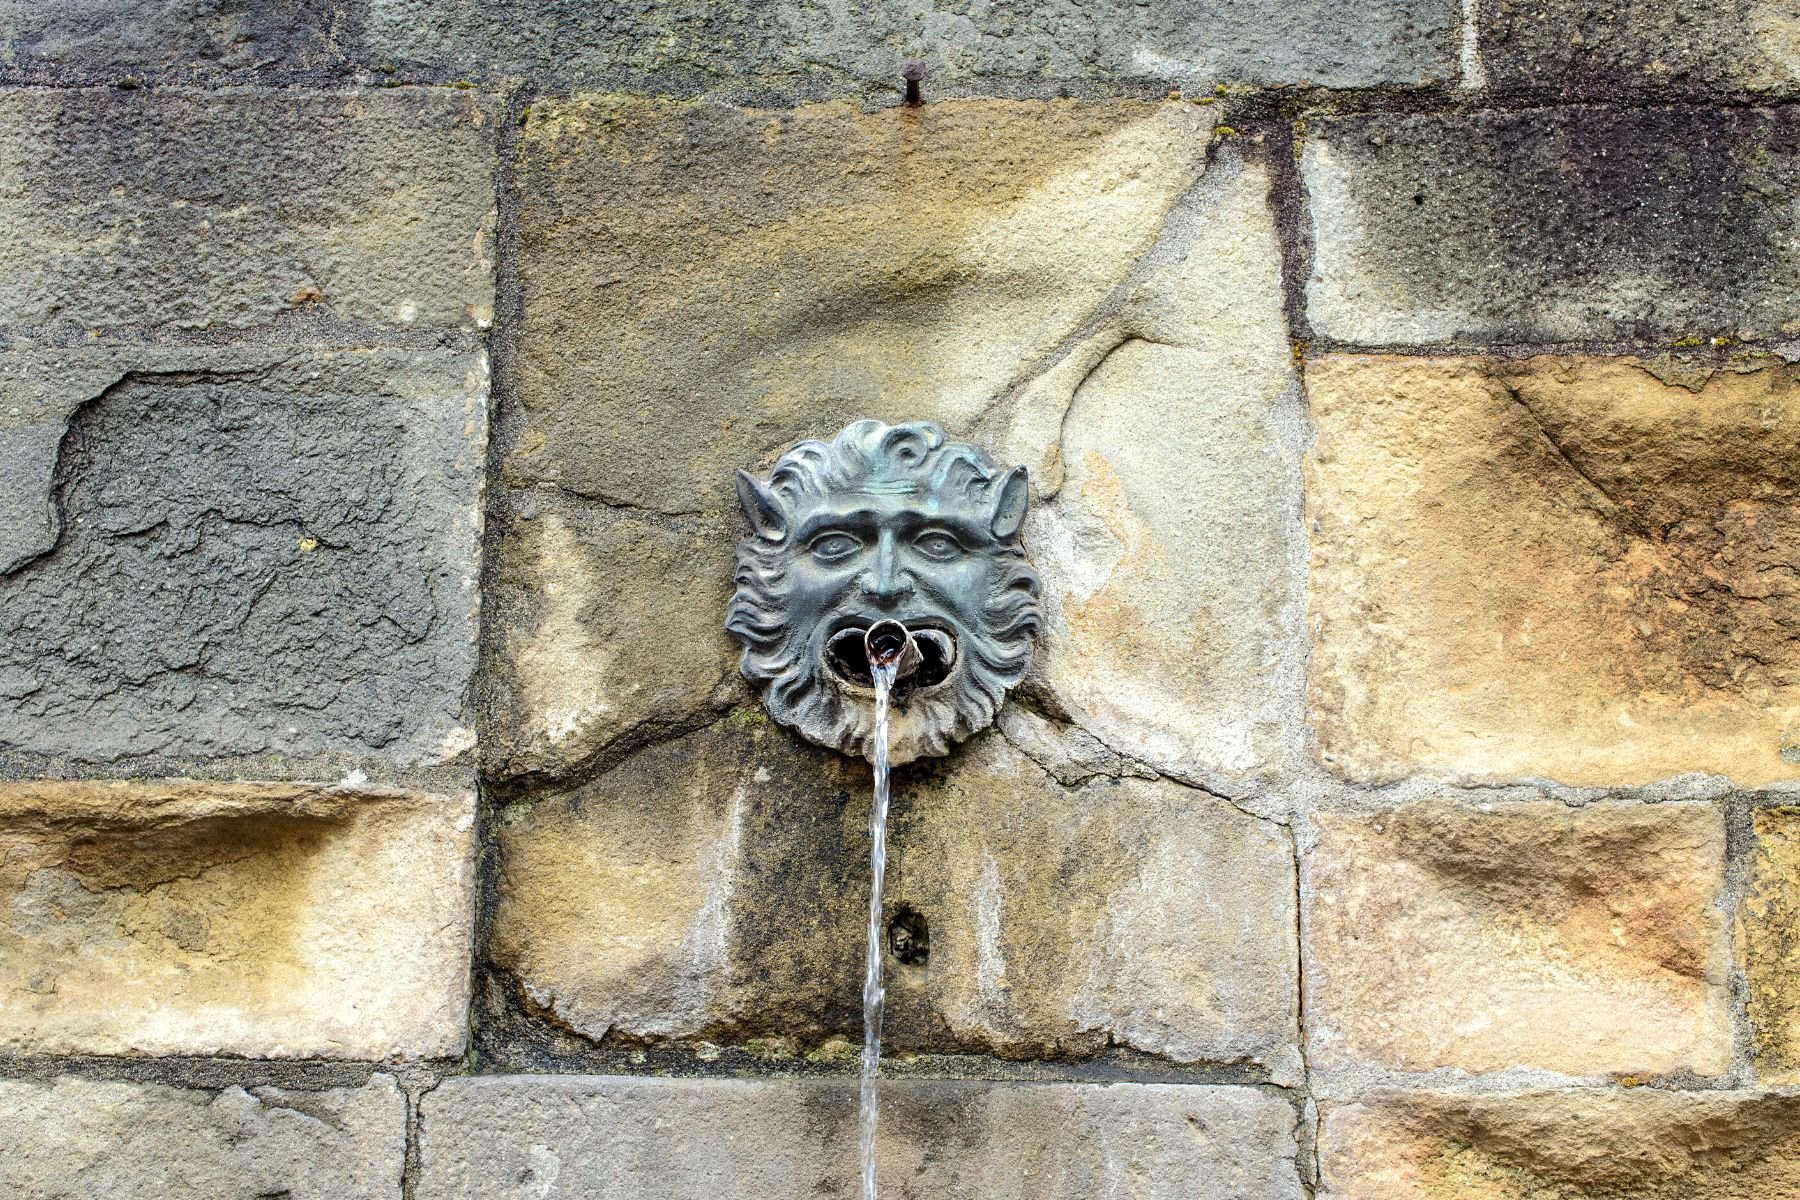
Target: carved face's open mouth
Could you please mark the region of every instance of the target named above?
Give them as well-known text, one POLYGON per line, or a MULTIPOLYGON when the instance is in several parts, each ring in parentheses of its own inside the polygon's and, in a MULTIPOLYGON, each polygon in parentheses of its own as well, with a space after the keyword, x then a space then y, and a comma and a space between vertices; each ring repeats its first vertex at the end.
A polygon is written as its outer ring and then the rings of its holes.
MULTIPOLYGON (((929 618, 904 622, 920 654, 919 665, 896 683, 896 692, 928 688, 941 684, 949 678, 956 664, 958 649, 955 637, 945 625, 929 618)), ((865 638, 873 620, 853 618, 841 624, 827 639, 823 656, 828 670, 840 681, 852 687, 873 690, 873 682, 865 638)))

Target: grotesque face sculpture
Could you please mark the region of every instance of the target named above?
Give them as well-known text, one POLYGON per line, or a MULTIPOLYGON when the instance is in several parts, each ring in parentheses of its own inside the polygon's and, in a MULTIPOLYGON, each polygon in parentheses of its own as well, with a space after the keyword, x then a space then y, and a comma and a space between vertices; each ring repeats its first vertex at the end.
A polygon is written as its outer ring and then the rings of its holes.
POLYGON ((760 689, 770 714, 814 742, 854 754, 873 756, 874 694, 862 635, 879 620, 899 620, 912 632, 920 654, 917 667, 895 684, 890 722, 890 759, 897 763, 939 754, 992 721, 1008 689, 1024 675, 1040 623, 1039 582, 1017 542, 1029 497, 1025 468, 1002 472, 979 448, 947 441, 941 427, 924 421, 893 426, 866 419, 849 425, 830 442, 804 441, 780 457, 765 483, 740 470, 737 487, 752 530, 737 551, 736 591, 725 627, 745 645, 742 673, 760 689))

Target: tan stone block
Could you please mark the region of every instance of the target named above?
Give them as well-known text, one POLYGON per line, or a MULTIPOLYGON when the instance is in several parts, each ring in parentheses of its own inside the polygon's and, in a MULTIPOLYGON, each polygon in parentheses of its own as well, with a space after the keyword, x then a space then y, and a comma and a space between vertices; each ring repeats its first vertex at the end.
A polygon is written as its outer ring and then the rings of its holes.
POLYGON ((1754 1032, 1754 1049, 1759 1077, 1770 1082, 1800 1082, 1800 808, 1783 807, 1758 810, 1754 815, 1755 844, 1749 858, 1749 883, 1737 915, 1738 948, 1749 987, 1748 1012, 1754 1032))
POLYGON ((1265 776, 1280 764, 1303 635, 1295 577, 1300 544, 1298 385, 1282 307, 1280 249, 1273 224, 1267 168, 1222 150, 1189 202, 1196 217, 1172 264, 1149 278, 1087 356, 1072 359, 1086 373, 1072 385, 1049 379, 1054 399, 1020 414, 1055 432, 1054 461, 1038 475, 1040 489, 1056 491, 1028 524, 1027 544, 1045 580, 1046 627, 1040 668, 1067 710, 1116 750, 1191 778, 1265 776))
POLYGON ((1726 929, 1715 904, 1723 880, 1724 829, 1718 809, 1705 803, 1603 804, 1575 810, 1551 801, 1472 806, 1426 801, 1376 813, 1316 813, 1316 844, 1303 861, 1307 902, 1306 969, 1310 1064, 1328 1070, 1368 1063, 1399 1070, 1539 1068, 1576 1075, 1672 1072, 1722 1073, 1730 1063, 1726 929))
MULTIPOLYGON (((657 1079, 620 1076, 490 1076, 449 1079, 422 1100, 420 1200, 519 1200, 540 1196, 580 1196, 595 1200, 682 1200, 718 1194, 762 1200, 811 1200, 855 1194, 857 1163, 855 1082, 823 1079, 657 1079)), ((1284 1099, 1245 1087, 914 1080, 882 1082, 877 1167, 881 1195, 958 1200, 1090 1200, 1094 1198, 1248 1200, 1300 1200, 1293 1109, 1284 1099)))
MULTIPOLYGON (((1249 1061, 1283 1072, 1294 1064, 1296 989, 1292 857, 1287 831, 1202 792, 1163 781, 1098 779, 1066 789, 997 735, 980 736, 947 764, 898 773, 891 826, 888 915, 911 909, 929 923, 928 960, 909 966, 890 958, 888 1045, 897 1050, 985 1050, 1012 1056, 1096 1053, 1115 1043, 1179 1060, 1249 1061)), ((585 1036, 789 1038, 804 1044, 860 1034, 870 792, 868 766, 805 746, 759 717, 739 717, 634 756, 591 786, 508 817, 500 829, 500 892, 489 945, 495 963, 518 978, 525 1002, 585 1036)))
POLYGON ((1319 1200, 1600 1200, 1631 1196, 1634 1200, 1768 1200, 1800 1194, 1800 1097, 1750 1092, 1674 1093, 1644 1088, 1631 1091, 1550 1091, 1473 1095, 1377 1092, 1356 1103, 1321 1104, 1319 1200))
POLYGON ((0 785, 0 1052, 42 1054, 228 1054, 274 1057, 379 1058, 455 1055, 465 1042, 473 890, 473 796, 438 797, 367 788, 169 780, 128 783, 46 781, 0 785))
POLYGON ((521 429, 507 448, 504 475, 512 483, 551 481, 580 495, 670 512, 734 510, 731 469, 767 461, 797 437, 829 435, 853 418, 936 419, 959 434, 1050 365, 1155 242, 1175 202, 1202 170, 1213 120, 1208 110, 1187 103, 946 101, 903 112, 864 112, 845 102, 766 112, 699 102, 584 97, 533 104, 523 143, 520 271, 526 314, 520 345, 521 429))
POLYGON ((1537 357, 1527 361, 1336 355, 1308 364, 1307 391, 1319 432, 1307 465, 1312 607, 1317 637, 1311 663, 1311 713, 1323 761, 1357 781, 1386 781, 1414 772, 1483 780, 1541 776, 1572 784, 1632 785, 1686 772, 1715 772, 1749 786, 1800 775, 1793 748, 1800 736, 1800 598, 1790 545, 1800 528, 1800 412, 1794 367, 1754 360, 1711 375, 1627 359, 1537 357))
POLYGON ((30 1200, 105 1198, 109 1200, 253 1200, 284 1196, 294 1200, 387 1200, 399 1196, 406 1151, 407 1100, 391 1077, 377 1074, 362 1086, 312 1091, 263 1086, 203 1089, 63 1076, 47 1083, 20 1079, 0 1080, 0 1125, 7 1150, 0 1157, 0 1194, 30 1200))
POLYGON ((725 684, 733 696, 740 648, 725 633, 722 620, 733 589, 733 545, 738 531, 717 521, 660 517, 631 510, 573 504, 536 492, 497 501, 512 507, 491 550, 497 561, 484 598, 492 636, 483 763, 489 774, 560 773, 585 763, 618 739, 689 719, 725 684))

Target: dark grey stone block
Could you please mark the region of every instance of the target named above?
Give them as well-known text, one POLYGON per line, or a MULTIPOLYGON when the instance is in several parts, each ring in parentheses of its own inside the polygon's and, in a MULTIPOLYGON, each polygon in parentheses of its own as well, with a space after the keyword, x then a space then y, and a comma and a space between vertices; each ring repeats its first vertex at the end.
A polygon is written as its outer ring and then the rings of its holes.
POLYGON ((88 89, 0 93, 0 223, 9 233, 0 250, 0 324, 65 328, 267 326, 287 317, 326 315, 349 323, 404 327, 476 327, 491 318, 494 122, 489 103, 472 93, 445 89, 396 89, 373 93, 232 89, 210 91, 88 89))
POLYGON ((368 755, 406 764, 437 761, 467 748, 462 695, 473 668, 486 379, 478 357, 444 352, 141 351, 17 351, 0 359, 0 422, 17 421, 29 435, 6 439, 0 474, 22 520, 0 552, 11 565, 0 577, 0 750, 115 764, 183 756, 282 755, 295 765, 368 755))
POLYGON ((1800 329, 1800 248, 1792 196, 1800 179, 1800 111, 1796 110, 1574 107, 1509 113, 1355 117, 1314 123, 1304 152, 1303 171, 1313 222, 1315 260, 1308 286, 1308 317, 1316 334, 1356 345, 1631 342, 1657 345, 1695 335, 1769 341, 1800 329))
POLYGON ((1458 6, 1451 0, 1377 0, 1354 9, 1320 0, 1233 7, 1218 0, 1057 0, 1027 5, 881 1, 849 6, 824 0, 779 0, 775 2, 690 0, 651 5, 549 0, 500 5, 474 0, 371 0, 364 57, 435 77, 516 75, 596 87, 684 94, 715 87, 758 86, 816 96, 874 84, 897 89, 902 60, 917 54, 928 63, 927 88, 967 86, 985 80, 1076 80, 1101 82, 1299 84, 1346 87, 1445 81, 1457 76, 1458 6))
POLYGON ((269 79, 294 75, 320 75, 343 63, 337 46, 350 21, 351 0, 13 0, 0 5, 0 79, 37 83, 205 80, 219 78, 269 79))
POLYGON ((1484 0, 1480 7, 1479 48, 1490 85, 1504 89, 1528 89, 1564 97, 1598 98, 1640 95, 1685 96, 1738 92, 1795 93, 1800 83, 1800 16, 1788 0, 1728 0, 1712 3, 1673 3, 1663 0, 1484 0))

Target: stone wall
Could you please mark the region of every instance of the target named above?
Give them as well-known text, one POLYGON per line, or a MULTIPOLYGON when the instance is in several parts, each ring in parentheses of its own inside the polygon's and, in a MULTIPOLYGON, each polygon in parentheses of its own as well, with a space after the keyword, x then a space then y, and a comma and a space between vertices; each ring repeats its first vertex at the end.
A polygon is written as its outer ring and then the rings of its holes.
POLYGON ((1033 472, 1027 548, 1046 581, 1047 630, 1032 674, 987 734, 898 776, 889 911, 930 936, 923 959, 891 962, 881 1176, 891 1197, 1764 1198, 1800 1190, 1800 163, 1800 23, 1792 3, 1515 0, 945 2, 445 0, 0 0, 0 1120, 0 1194, 27 1197, 849 1197, 870 773, 767 722, 721 629, 739 523, 730 474, 856 417, 931 418, 1033 472), (899 61, 928 64, 923 107, 900 106, 899 61))

